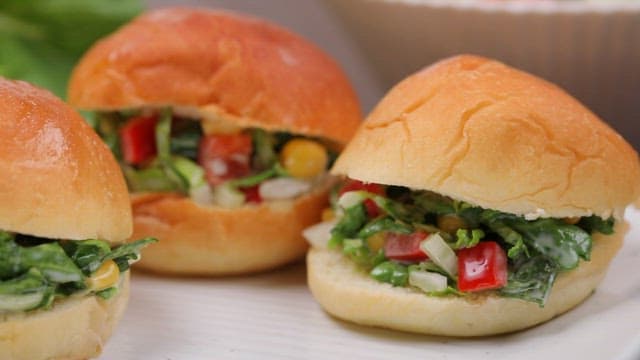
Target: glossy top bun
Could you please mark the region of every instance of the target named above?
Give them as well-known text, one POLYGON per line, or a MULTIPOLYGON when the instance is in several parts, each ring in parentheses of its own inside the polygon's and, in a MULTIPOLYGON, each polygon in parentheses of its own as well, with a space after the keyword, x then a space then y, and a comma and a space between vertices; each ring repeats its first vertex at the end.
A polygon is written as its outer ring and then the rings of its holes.
POLYGON ((132 232, 131 210, 125 181, 116 162, 108 148, 86 123, 79 114, 49 92, 20 81, 12 81, 0 78, 0 195, 0 229, 25 234, 57 239, 79 239, 97 238, 114 242, 124 241, 132 232))
POLYGON ((167 8, 148 12, 96 44, 82 59, 73 72, 69 89, 70 104, 82 109, 103 110, 144 107, 170 106, 187 108, 205 118, 231 120, 242 126, 253 126, 328 138, 339 143, 346 143, 355 131, 361 119, 357 98, 345 75, 334 61, 318 48, 301 37, 282 28, 261 20, 233 13, 191 8, 167 8))
POLYGON ((581 216, 595 214, 604 217, 621 214, 621 210, 640 195, 640 168, 637 154, 625 140, 580 103, 555 85, 496 61, 475 56, 464 55, 441 61, 407 78, 392 89, 375 108, 337 161, 331 172, 364 181, 429 190, 483 207, 521 215, 558 217, 581 216))

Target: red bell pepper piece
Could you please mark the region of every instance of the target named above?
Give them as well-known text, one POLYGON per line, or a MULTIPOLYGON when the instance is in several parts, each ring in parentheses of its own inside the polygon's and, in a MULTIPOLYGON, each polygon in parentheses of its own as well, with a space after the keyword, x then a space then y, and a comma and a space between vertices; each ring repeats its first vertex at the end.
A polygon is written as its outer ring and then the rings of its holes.
POLYGON ((423 231, 417 231, 410 234, 387 233, 384 246, 384 253, 387 258, 395 260, 406 261, 421 261, 428 258, 427 254, 420 249, 420 243, 427 238, 428 234, 423 231))
MULTIPOLYGON (((378 195, 385 195, 385 190, 383 185, 372 183, 365 183, 361 181, 352 179, 347 179, 345 183, 339 191, 339 196, 349 191, 364 191, 378 195)), ((383 213, 382 209, 371 199, 366 199, 363 203, 367 212, 369 218, 374 218, 378 216, 383 213)))
POLYGON ((138 165, 147 161, 155 157, 157 152, 156 148, 155 133, 155 128, 159 118, 154 116, 150 117, 141 117, 135 117, 127 121, 124 126, 120 129, 120 146, 124 160, 127 164, 138 165))
POLYGON ((198 162, 205 170, 207 182, 212 185, 217 185, 227 180, 237 178, 248 175, 251 171, 250 166, 250 158, 252 150, 252 140, 251 135, 240 133, 238 134, 218 134, 208 135, 202 139, 199 145, 198 162))
POLYGON ((263 200, 259 193, 259 185, 255 185, 251 187, 244 187, 239 189, 245 194, 245 201, 248 203, 260 204, 263 200))
POLYGON ((507 281, 507 257, 505 252, 495 241, 482 241, 476 246, 459 250, 457 254, 458 258, 458 287, 460 291, 467 292, 500 288, 506 285, 507 281))
POLYGON ((339 196, 349 191, 366 191, 374 194, 381 195, 385 195, 385 190, 383 186, 379 184, 371 183, 365 183, 361 181, 352 179, 347 179, 342 187, 339 192, 339 196))

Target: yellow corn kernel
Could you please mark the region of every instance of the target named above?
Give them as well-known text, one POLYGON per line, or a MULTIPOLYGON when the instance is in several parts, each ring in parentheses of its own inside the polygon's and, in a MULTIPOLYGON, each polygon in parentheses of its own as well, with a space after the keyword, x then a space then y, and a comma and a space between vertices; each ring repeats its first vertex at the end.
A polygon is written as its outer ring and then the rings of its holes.
POLYGON ((321 215, 321 219, 323 222, 332 220, 335 218, 335 214, 333 210, 330 208, 326 208, 322 211, 321 215))
POLYGON ((94 291, 98 291, 106 289, 113 286, 118 282, 120 274, 119 269, 115 262, 112 260, 107 260, 88 278, 87 283, 90 290, 94 291))
POLYGON ((328 161, 328 155, 325 147, 315 141, 305 139, 297 138, 286 143, 280 155, 280 162, 288 173, 293 177, 306 179, 315 177, 325 171, 328 161))
POLYGON ((384 232, 379 232, 367 238, 367 242, 368 246, 372 252, 376 252, 384 246, 385 240, 386 237, 384 232))
POLYGON ((574 225, 578 223, 580 221, 581 217, 568 217, 563 219, 565 223, 572 225, 574 225))
POLYGON ((446 232, 451 234, 455 234, 458 229, 462 229, 467 228, 466 222, 460 217, 456 215, 450 214, 438 216, 437 221, 437 227, 446 232))

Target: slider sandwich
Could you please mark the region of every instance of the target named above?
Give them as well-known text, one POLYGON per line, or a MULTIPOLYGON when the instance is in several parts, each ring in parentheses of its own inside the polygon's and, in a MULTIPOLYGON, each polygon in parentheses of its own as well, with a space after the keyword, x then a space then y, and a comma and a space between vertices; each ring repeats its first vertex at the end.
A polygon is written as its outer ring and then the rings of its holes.
POLYGON ((118 166, 109 150, 79 115, 51 93, 23 82, 0 79, 0 167, 4 175, 0 178, 0 329, 0 359, 84 359, 98 355, 124 312, 129 294, 129 265, 139 258, 139 249, 156 240, 148 239, 119 245, 131 235, 132 223, 130 206, 125 182, 118 166))
POLYGON ((155 235, 161 241, 148 251, 138 266, 159 273, 191 275, 219 275, 245 273, 270 269, 302 257, 308 247, 300 232, 306 227, 320 220, 331 182, 328 169, 338 152, 356 130, 361 118, 357 99, 346 77, 335 62, 314 45, 287 30, 261 20, 238 14, 201 9, 167 8, 148 12, 94 45, 83 57, 73 72, 68 91, 71 105, 94 112, 98 131, 121 163, 132 197, 135 237, 155 235))
POLYGON ((312 293, 327 312, 339 318, 363 324, 420 333, 454 336, 479 336, 516 331, 544 322, 576 306, 591 294, 603 278, 608 266, 621 246, 627 226, 623 219, 625 207, 639 196, 640 174, 637 154, 623 138, 572 97, 551 83, 493 60, 472 56, 458 56, 438 62, 403 80, 389 92, 373 110, 330 171, 345 178, 345 183, 333 196, 334 219, 304 230, 313 247, 307 255, 308 280, 312 293))

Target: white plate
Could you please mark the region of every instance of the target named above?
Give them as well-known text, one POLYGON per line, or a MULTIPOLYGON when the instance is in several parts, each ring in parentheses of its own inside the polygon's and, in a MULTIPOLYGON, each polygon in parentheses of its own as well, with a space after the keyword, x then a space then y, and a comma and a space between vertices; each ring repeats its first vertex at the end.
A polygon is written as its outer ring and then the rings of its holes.
POLYGON ((640 241, 640 212, 630 208, 626 217, 633 227, 627 236, 625 245, 612 264, 606 278, 596 293, 575 310, 538 327, 511 335, 469 340, 421 336, 358 326, 331 318, 315 303, 305 284, 305 267, 300 264, 267 274, 247 277, 212 279, 167 279, 136 273, 129 307, 124 318, 104 352, 102 359, 167 359, 178 360, 201 359, 425 359, 461 360, 484 359, 498 360, 505 359, 568 359, 593 360, 610 359, 627 360, 640 359, 640 241))

